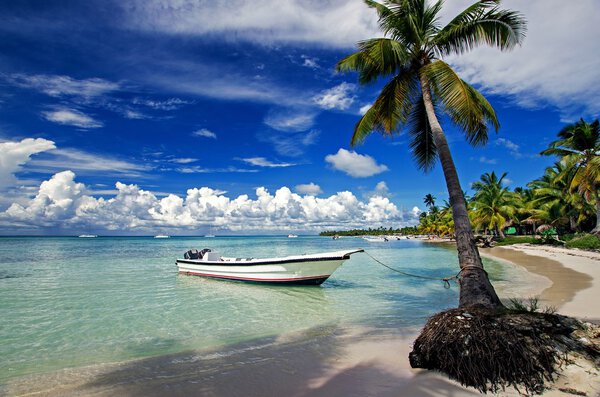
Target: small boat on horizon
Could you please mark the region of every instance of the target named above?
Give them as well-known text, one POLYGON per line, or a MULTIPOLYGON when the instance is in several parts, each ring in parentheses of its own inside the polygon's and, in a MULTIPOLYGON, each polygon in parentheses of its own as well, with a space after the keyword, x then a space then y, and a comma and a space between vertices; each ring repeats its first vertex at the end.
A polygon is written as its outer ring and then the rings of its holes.
POLYGON ((155 235, 154 238, 157 239, 163 239, 170 238, 170 236, 169 235, 159 234, 160 235, 155 235))
POLYGON ((98 235, 86 234, 82 234, 77 237, 82 238, 94 238, 98 237, 98 235))
POLYGON ((209 249, 203 249, 202 251, 190 250, 184 254, 184 259, 177 259, 176 263, 180 274, 201 276, 210 278, 260 283, 285 284, 319 285, 329 278, 334 271, 342 265, 344 261, 349 259, 352 254, 365 251, 361 249, 350 250, 259 259, 255 258, 243 258, 223 257, 218 252, 214 252, 209 249))
POLYGON ((364 240, 370 242, 387 242, 390 240, 386 237, 380 237, 366 236, 361 238, 364 240))
POLYGON ((290 234, 286 237, 291 238, 296 238, 299 236, 294 234, 290 234))

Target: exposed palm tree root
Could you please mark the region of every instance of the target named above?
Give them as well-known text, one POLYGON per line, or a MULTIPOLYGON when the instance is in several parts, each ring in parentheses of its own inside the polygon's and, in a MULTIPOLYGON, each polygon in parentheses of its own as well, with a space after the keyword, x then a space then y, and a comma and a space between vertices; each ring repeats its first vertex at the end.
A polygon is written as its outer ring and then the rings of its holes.
POLYGON ((440 370, 464 385, 473 387, 484 393, 489 391, 494 392, 512 386, 518 389, 523 389, 529 394, 541 393, 546 387, 547 381, 553 381, 570 353, 582 355, 600 365, 600 350, 597 343, 600 335, 597 328, 589 324, 585 325, 574 319, 556 314, 507 311, 499 313, 477 308, 469 309, 453 309, 439 313, 430 318, 414 345, 409 357, 412 367, 440 370))

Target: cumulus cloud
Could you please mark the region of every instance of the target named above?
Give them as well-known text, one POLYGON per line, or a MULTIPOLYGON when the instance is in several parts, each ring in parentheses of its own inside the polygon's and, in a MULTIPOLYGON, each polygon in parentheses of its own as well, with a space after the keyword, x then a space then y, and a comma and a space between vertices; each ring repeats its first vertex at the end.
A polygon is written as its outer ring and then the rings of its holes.
POLYGON ((56 148, 54 142, 46 139, 40 138, 35 139, 31 138, 27 138, 18 142, 12 141, 0 142, 0 191, 4 190, 15 183, 15 175, 21 168, 21 166, 28 162, 32 155, 54 149, 56 148))
POLYGON ((48 111, 43 111, 42 115, 46 120, 60 124, 73 126, 86 129, 93 128, 99 128, 103 126, 103 123, 75 109, 63 107, 48 111))
POLYGON ((275 163, 263 157, 253 157, 251 158, 241 158, 240 160, 247 163, 255 166, 273 168, 283 168, 293 166, 297 164, 289 163, 275 163))
POLYGON ((310 184, 300 184, 295 186, 295 191, 300 194, 303 194, 312 196, 316 196, 322 193, 322 190, 320 186, 312 182, 308 183, 310 184))
MULTIPOLYGON (((318 198, 313 194, 302 195, 294 193, 287 187, 281 187, 273 194, 263 187, 256 188, 253 198, 245 194, 235 197, 227 197, 224 192, 205 187, 188 189, 185 197, 170 194, 160 199, 154 194, 135 185, 116 183, 116 195, 110 198, 97 198, 86 194, 86 186, 75 181, 75 174, 71 171, 64 171, 43 182, 34 198, 23 204, 13 204, 4 212, 0 213, 0 225, 16 227, 61 227, 68 230, 93 224, 100 230, 120 232, 145 232, 165 227, 189 230, 208 225, 233 231, 257 231, 289 229, 314 230, 335 227, 364 227, 366 223, 401 222, 402 216, 395 205, 384 197, 373 197, 366 201, 361 201, 350 191, 339 192, 326 198, 318 198)), ((318 186, 311 183, 307 185, 314 191, 318 186)))
POLYGON ((353 84, 344 82, 336 86, 323 91, 312 99, 320 107, 324 109, 333 109, 346 110, 353 104, 355 97, 353 94, 357 87, 353 84))
POLYGON ((340 148, 336 154, 327 155, 325 159, 334 169, 339 170, 353 177, 367 177, 375 175, 388 170, 387 166, 382 164, 378 164, 371 156, 358 154, 358 153, 340 148))
MULTIPOLYGON (((596 0, 580 0, 573 2, 558 0, 530 1, 507 0, 502 2, 502 7, 518 10, 524 14, 528 21, 528 32, 522 47, 503 53, 495 49, 481 48, 450 60, 463 79, 482 87, 485 92, 496 94, 509 94, 520 106, 537 108, 546 106, 555 107, 561 111, 564 121, 573 121, 582 115, 597 116, 600 108, 600 57, 592 55, 600 52, 600 42, 591 38, 600 37, 600 25, 592 15, 600 15, 600 3, 596 0)), ((445 3, 447 19, 472 3, 470 0, 458 0, 445 3)))
POLYGON ((217 137, 216 133, 205 128, 203 128, 193 132, 192 135, 199 137, 211 138, 212 139, 217 139, 217 137))

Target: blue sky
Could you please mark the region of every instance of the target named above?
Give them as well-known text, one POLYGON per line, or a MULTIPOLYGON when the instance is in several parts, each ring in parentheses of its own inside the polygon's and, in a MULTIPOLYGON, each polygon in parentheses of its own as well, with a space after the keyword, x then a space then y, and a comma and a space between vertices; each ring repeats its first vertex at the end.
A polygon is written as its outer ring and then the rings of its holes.
MULTIPOLYGON (((227 2, 139 0, 119 1, 24 1, 0 3, 0 234, 75 234, 86 231, 104 234, 201 234, 212 228, 223 234, 262 233, 293 231, 312 233, 328 228, 400 226, 414 223, 424 195, 431 192, 440 202, 448 197, 439 165, 427 175, 416 169, 402 133, 392 139, 374 134, 361 146, 349 147, 352 130, 364 107, 371 104, 383 82, 364 87, 358 86, 355 75, 334 73, 335 62, 353 51, 358 40, 378 36, 375 14, 360 1, 333 0, 315 3, 296 0, 227 2)), ((496 108, 502 127, 485 148, 470 148, 449 122, 443 121, 465 191, 484 172, 508 172, 509 187, 521 186, 540 175, 554 159, 537 156, 567 122, 598 117, 600 101, 599 29, 592 16, 600 13, 600 4, 593 0, 578 0, 575 5, 557 0, 511 1, 502 4, 524 13, 530 24, 525 45, 506 55, 486 48, 449 61, 463 77, 482 91, 496 108)), ((444 19, 470 4, 466 0, 447 2, 444 19)))

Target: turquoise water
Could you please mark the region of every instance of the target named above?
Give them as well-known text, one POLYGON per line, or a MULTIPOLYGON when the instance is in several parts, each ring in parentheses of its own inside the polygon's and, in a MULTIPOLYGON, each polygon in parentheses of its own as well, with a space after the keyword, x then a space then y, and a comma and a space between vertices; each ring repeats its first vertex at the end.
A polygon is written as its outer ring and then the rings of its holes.
MULTIPOLYGON (((408 278, 381 267, 364 254, 355 254, 321 286, 298 287, 270 286, 213 280, 178 275, 174 260, 188 249, 209 247, 227 256, 270 257, 362 247, 387 264, 406 271, 437 277, 453 275, 458 269, 455 250, 411 240, 371 243, 355 238, 332 239, 323 237, 238 237, 154 239, 150 237, 80 238, 29 238, 0 237, 0 384, 14 377, 80 366, 121 361, 189 350, 220 346, 245 340, 328 325, 343 327, 365 326, 405 333, 423 324, 429 315, 457 304, 457 286, 445 290, 440 282, 408 278)), ((493 279, 503 279, 507 270, 499 264, 488 263, 487 268, 493 279)))

